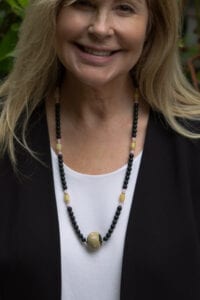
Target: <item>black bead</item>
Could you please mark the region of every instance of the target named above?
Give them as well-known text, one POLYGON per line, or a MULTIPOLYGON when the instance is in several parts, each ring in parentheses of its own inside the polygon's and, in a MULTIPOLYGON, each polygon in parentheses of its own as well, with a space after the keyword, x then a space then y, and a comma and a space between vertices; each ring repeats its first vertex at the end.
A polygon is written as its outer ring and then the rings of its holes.
POLYGON ((59 167, 60 166, 64 165, 63 164, 63 158, 62 157, 58 158, 59 167))
POLYGON ((64 174, 61 174, 61 179, 64 183, 65 182, 65 178, 64 174))
POLYGON ((132 135, 133 138, 136 138, 137 132, 136 130, 133 130, 132 135))
POLYGON ((121 212, 122 211, 117 211, 116 214, 116 216, 119 216, 121 212))
POLYGON ((63 162, 59 161, 58 163, 59 171, 60 174, 63 174, 63 162))
POLYGON ((63 162, 62 161, 58 161, 59 171, 61 174, 63 167, 63 162))
POLYGON ((65 174, 63 169, 60 169, 60 173, 61 179, 64 179, 65 181, 65 174))
POLYGON ((129 162, 127 168, 128 171, 132 171, 132 162, 129 162))
POLYGON ((70 216, 71 217, 75 216, 74 215, 73 211, 68 211, 68 212, 70 216))
POLYGON ((59 165, 59 169, 60 175, 64 176, 65 177, 64 171, 63 168, 63 164, 60 163, 59 165))
POLYGON ((73 224, 76 224, 75 216, 73 214, 69 214, 70 219, 73 224))
POLYGON ((107 233, 106 236, 108 238, 110 238, 111 234, 109 233, 107 233))
POLYGON ((134 157, 129 157, 128 164, 131 163, 129 164, 133 164, 134 157))
POLYGON ((126 172, 125 179, 126 180, 128 181, 130 177, 126 172))
POLYGON ((81 235, 80 229, 75 229, 75 230, 79 237, 80 239, 80 233, 81 235))
POLYGON ((65 177, 61 174, 61 179, 62 183, 66 183, 65 177))
MULTIPOLYGON (((63 178, 61 179, 62 185, 63 187, 67 185, 66 184, 65 178, 63 178)), ((65 190, 65 189, 64 188, 64 190, 65 190)))
POLYGON ((132 169, 132 165, 130 165, 127 167, 126 174, 127 176, 127 172, 131 173, 132 169))
POLYGON ((129 180, 132 169, 133 168, 128 167, 126 171, 125 179, 128 179, 129 180))
POLYGON ((83 234, 81 233, 80 232, 79 236, 82 241, 84 238, 83 234))
POLYGON ((74 214, 72 215, 70 215, 72 223, 75 225, 77 224, 76 221, 74 214))
POLYGON ((76 222, 74 225, 74 229, 78 232, 79 228, 76 222))
POLYGON ((132 168, 133 160, 134 159, 129 159, 128 162, 128 167, 132 168))
POLYGON ((60 174, 64 176, 65 178, 65 175, 63 163, 61 164, 60 162, 59 167, 60 174))
POLYGON ((63 164, 63 162, 60 162, 59 165, 59 170, 60 174, 65 175, 63 164))
POLYGON ((65 179, 63 180, 61 180, 62 185, 63 189, 63 190, 67 190, 67 185, 65 179))
POLYGON ((86 240, 83 236, 83 238, 81 238, 81 240, 84 244, 86 241, 86 240))
POLYGON ((125 176, 124 185, 125 183, 127 187, 128 184, 128 180, 125 176))
MULTIPOLYGON (((68 206, 67 207, 68 213, 73 227, 78 237, 81 241, 85 243, 86 239, 81 232, 77 223, 76 220, 72 207, 68 206)), ((120 204, 116 209, 111 225, 108 231, 105 236, 104 235, 103 241, 107 241, 111 236, 114 230, 117 223, 122 210, 122 206, 120 204)), ((56 135, 57 139, 61 139, 61 130, 60 109, 60 103, 56 103, 55 106, 55 123, 56 135)), ((134 156, 134 154, 130 153, 128 158, 127 167, 123 184, 123 189, 127 189, 129 180, 131 174, 134 156)), ((61 181, 63 190, 66 190, 67 188, 66 178, 65 175, 63 159, 63 155, 62 154, 58 154, 58 164, 60 176, 61 181)), ((139 105, 138 103, 134 103, 133 119, 132 132, 132 137, 136 137, 137 133, 138 117, 138 109, 139 105)))
POLYGON ((118 218, 117 217, 116 221, 114 217, 112 224, 112 225, 116 226, 118 218))
POLYGON ((115 215, 114 218, 115 221, 118 221, 119 216, 117 215, 115 215))
POLYGON ((113 229, 114 229, 116 224, 112 224, 110 228, 113 229))

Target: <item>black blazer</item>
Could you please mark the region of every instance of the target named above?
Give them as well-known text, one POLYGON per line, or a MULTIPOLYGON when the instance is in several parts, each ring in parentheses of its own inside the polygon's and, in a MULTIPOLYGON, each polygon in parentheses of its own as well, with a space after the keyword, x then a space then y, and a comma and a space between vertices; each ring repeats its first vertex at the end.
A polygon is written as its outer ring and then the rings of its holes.
MULTIPOLYGON (((137 181, 134 199, 127 230, 124 252, 121 286, 121 300, 127 300, 200 300, 200 143, 182 137, 169 128, 157 113, 151 112, 147 132, 141 165, 137 181)), ((49 141, 46 120, 43 109, 38 109, 33 116, 28 133, 30 145, 38 154, 44 165, 34 159, 22 149, 18 148, 17 153, 21 175, 16 176, 7 157, 0 163, 0 300, 61 300, 61 272, 59 230, 56 204, 52 173, 49 141)), ((102 298, 98 294, 98 299, 102 298)))

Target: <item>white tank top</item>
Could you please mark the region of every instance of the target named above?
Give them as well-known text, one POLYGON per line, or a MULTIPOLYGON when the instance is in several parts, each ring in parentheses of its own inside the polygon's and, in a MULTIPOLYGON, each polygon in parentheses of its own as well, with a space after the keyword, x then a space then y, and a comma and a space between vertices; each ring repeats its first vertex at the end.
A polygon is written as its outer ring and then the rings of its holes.
MULTIPOLYGON (((53 150, 51 150, 54 182, 58 214, 60 234, 61 250, 62 300, 120 300, 120 294, 121 272, 124 245, 126 230, 136 182, 137 177, 142 155, 142 152, 134 159, 132 171, 128 187, 126 199, 119 219, 116 227, 111 237, 100 249, 95 252, 88 251, 79 241, 74 232, 67 213, 65 204, 63 200, 63 193, 58 170, 57 157, 53 150)), ((103 236, 107 233, 108 229, 111 224, 116 208, 119 204, 118 200, 121 191, 126 169, 126 165, 113 172, 101 175, 92 175, 82 174, 71 169, 65 165, 65 170, 66 178, 72 205, 76 219, 81 231, 86 237, 90 232, 97 231, 103 236)))

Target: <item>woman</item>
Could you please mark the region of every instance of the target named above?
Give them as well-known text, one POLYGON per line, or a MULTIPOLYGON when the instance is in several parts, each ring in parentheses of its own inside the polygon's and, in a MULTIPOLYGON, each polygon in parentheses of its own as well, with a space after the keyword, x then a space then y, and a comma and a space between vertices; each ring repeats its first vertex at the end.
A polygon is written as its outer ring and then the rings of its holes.
POLYGON ((0 299, 34 299, 63 300, 70 299, 141 300, 146 299, 195 300, 200 299, 200 152, 199 133, 200 101, 199 94, 192 89, 182 74, 177 52, 180 8, 177 1, 165 0, 80 0, 74 1, 42 0, 32 0, 21 28, 14 67, 1 89, 2 107, 0 122, 1 165, 0 238, 0 299))

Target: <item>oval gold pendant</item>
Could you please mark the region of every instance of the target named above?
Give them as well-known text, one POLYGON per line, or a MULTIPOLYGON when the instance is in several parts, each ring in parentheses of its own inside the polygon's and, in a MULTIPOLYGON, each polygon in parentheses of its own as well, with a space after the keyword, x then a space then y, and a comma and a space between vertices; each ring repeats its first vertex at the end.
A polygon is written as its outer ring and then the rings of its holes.
POLYGON ((97 250, 101 247, 102 243, 102 239, 101 235, 97 232, 92 232, 88 235, 87 240, 87 245, 88 245, 90 249, 97 250))

